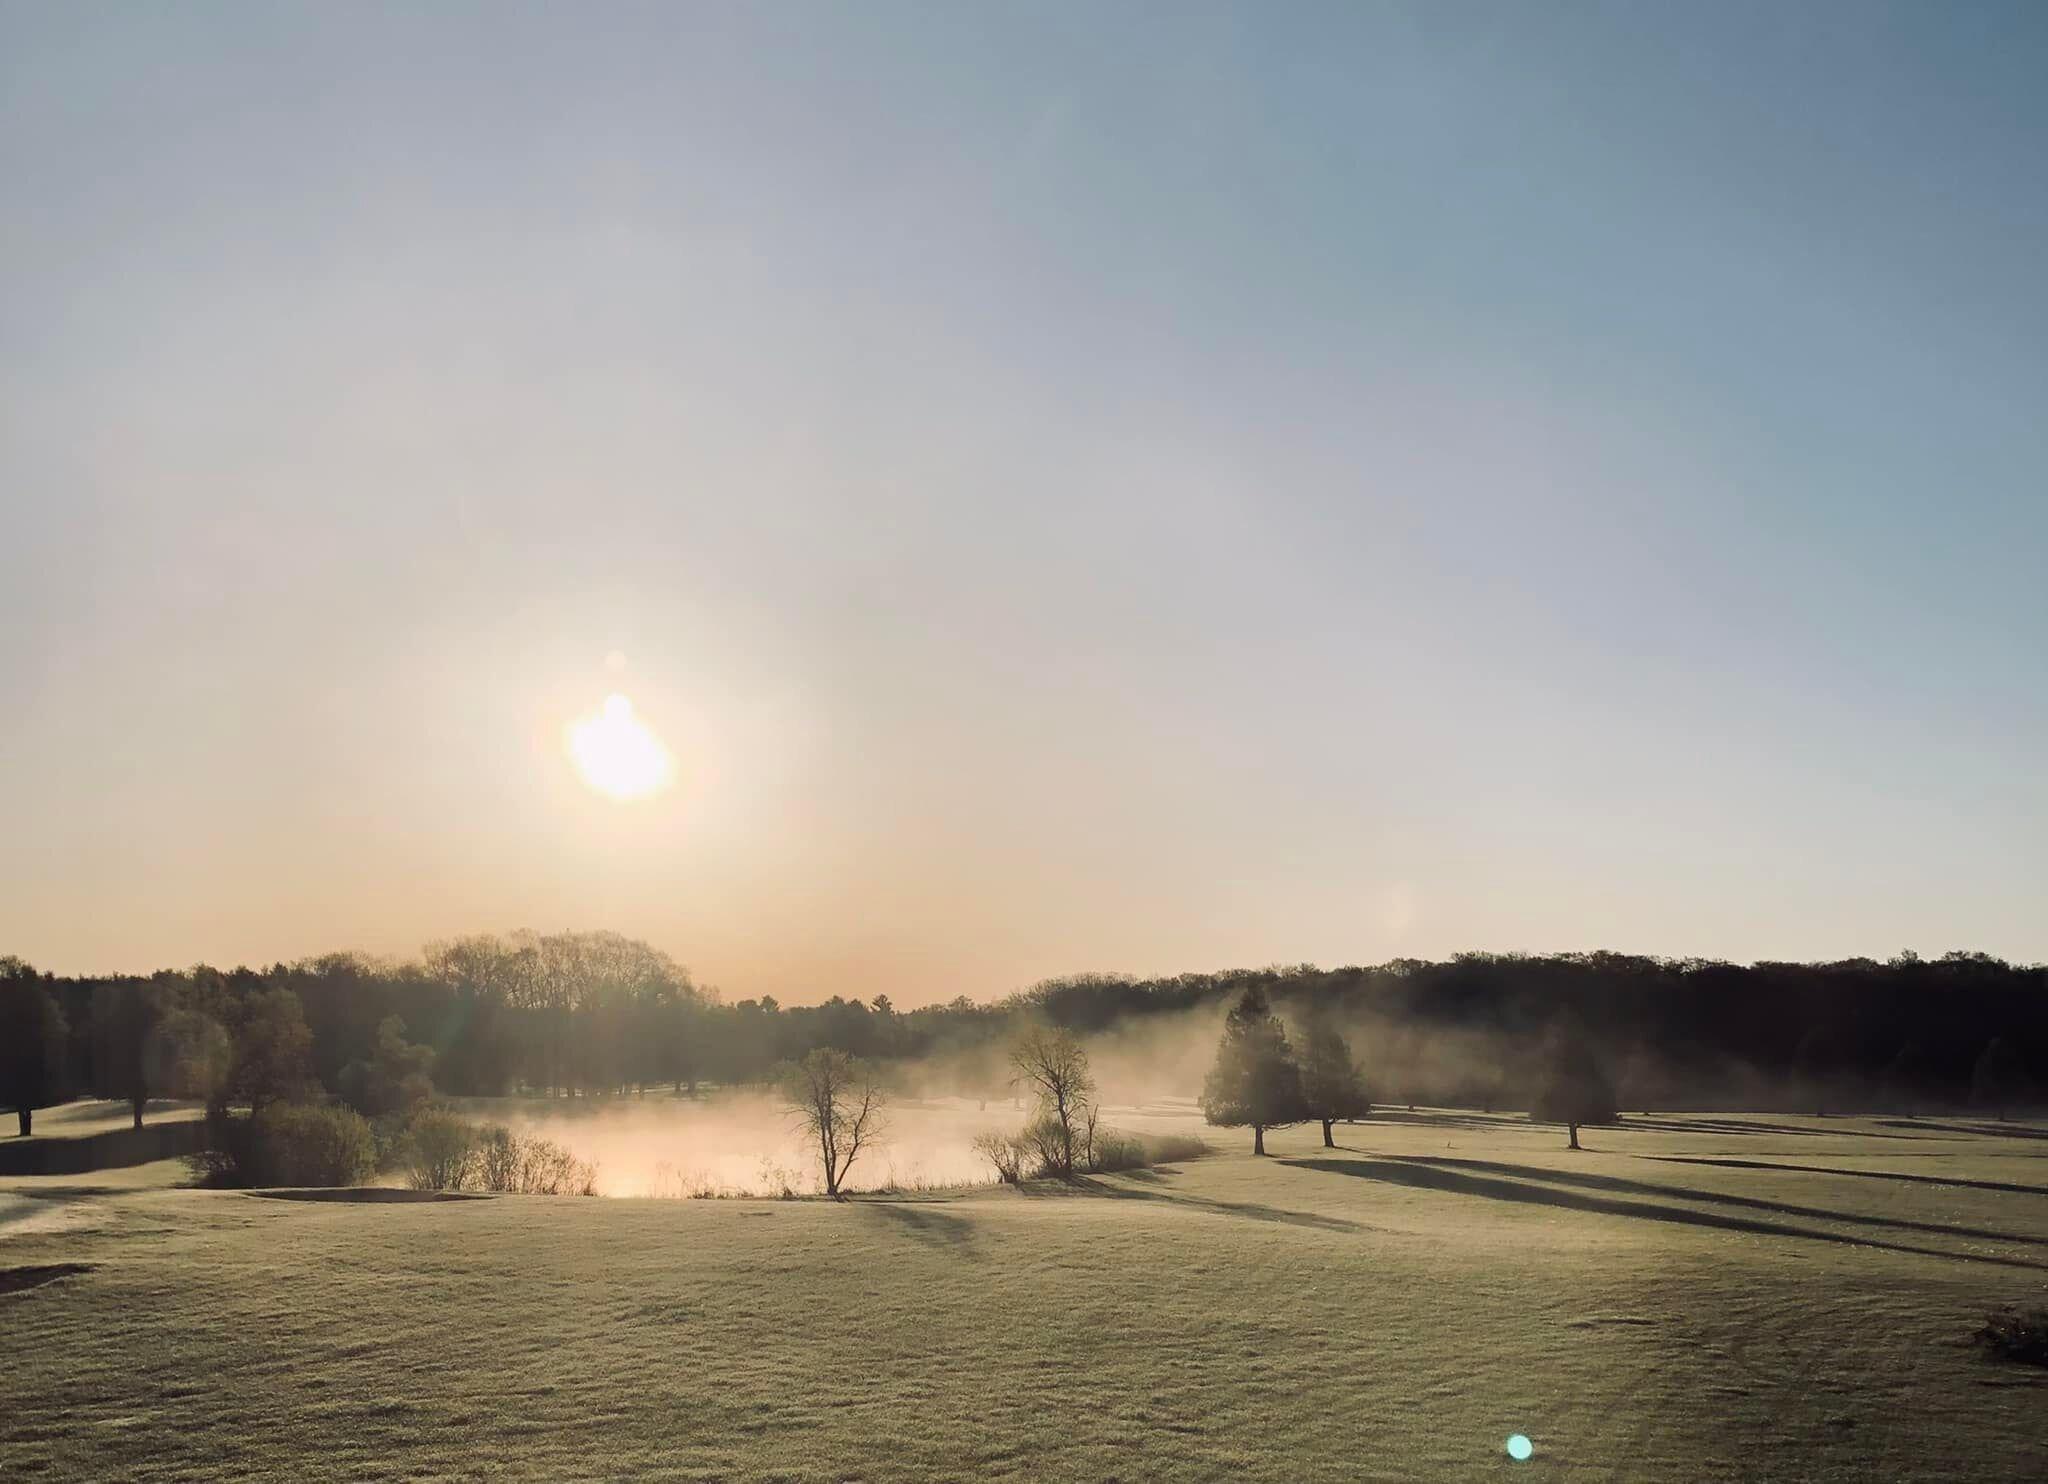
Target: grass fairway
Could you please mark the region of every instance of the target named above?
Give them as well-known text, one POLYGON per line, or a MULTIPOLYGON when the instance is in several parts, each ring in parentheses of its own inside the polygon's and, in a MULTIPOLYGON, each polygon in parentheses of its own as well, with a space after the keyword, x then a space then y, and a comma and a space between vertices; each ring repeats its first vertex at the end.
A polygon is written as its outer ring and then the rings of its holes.
POLYGON ((1 1294, 0 1477, 91 1480, 258 1478, 845 1480, 1077 1479, 1126 1481, 1554 1478, 1711 1480, 2034 1479, 2048 1477, 2048 1374, 1990 1363, 1962 1343, 1989 1307, 2048 1294, 2048 1130, 1929 1121, 1664 1116, 1588 1133, 1586 1153, 1566 1154, 1558 1131, 1474 1115, 1396 1115, 1340 1130, 1335 1152, 1310 1128, 1273 1135, 1263 1161, 1230 1144, 1219 1157, 1066 1189, 988 1190, 844 1204, 519 1198, 372 1204, 153 1188, 147 1180, 16 1183, 16 1207, 65 1197, 83 1217, 59 1228, 0 1224, 1 1269, 91 1266, 1 1294), (1536 1443, 1526 1464, 1502 1452, 1517 1431, 1536 1443))

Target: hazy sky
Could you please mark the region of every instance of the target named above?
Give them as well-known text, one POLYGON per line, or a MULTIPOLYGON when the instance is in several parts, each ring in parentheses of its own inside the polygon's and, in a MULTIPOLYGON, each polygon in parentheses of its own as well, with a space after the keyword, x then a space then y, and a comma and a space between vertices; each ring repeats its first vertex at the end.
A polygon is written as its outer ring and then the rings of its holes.
POLYGON ((1592 946, 1749 959, 1968 948, 2048 958, 2048 10, 2040 4, 837 5, 53 5, 6 0, 0 40, 0 948, 62 972, 269 961, 343 946, 394 954, 463 931, 609 926, 656 942, 733 996, 995 994, 1047 974, 1592 946), (623 804, 583 785, 563 733, 616 690, 674 754, 673 787, 623 804))

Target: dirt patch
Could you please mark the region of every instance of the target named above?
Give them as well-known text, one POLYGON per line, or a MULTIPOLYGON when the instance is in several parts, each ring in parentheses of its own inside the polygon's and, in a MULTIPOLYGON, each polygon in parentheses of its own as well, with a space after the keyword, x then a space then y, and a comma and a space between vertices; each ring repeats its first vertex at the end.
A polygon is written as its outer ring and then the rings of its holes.
POLYGON ((323 1188, 274 1189, 244 1192, 251 1196, 264 1199, 358 1203, 406 1203, 490 1199, 487 1195, 466 1192, 426 1191, 385 1187, 337 1187, 323 1188))
POLYGON ((61 1263, 59 1264, 22 1266, 0 1269, 0 1295, 24 1291, 45 1285, 65 1277, 93 1271, 93 1264, 61 1263))

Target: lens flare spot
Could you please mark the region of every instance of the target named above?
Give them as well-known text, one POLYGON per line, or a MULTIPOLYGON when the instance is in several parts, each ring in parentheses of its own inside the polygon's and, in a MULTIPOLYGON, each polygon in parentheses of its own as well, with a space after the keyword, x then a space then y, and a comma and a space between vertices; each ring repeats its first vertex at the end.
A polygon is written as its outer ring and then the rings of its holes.
POLYGON ((667 786, 673 775, 673 759, 658 737, 636 716, 631 700, 618 693, 607 697, 598 713, 572 723, 567 730, 567 750, 584 782, 594 790, 618 801, 647 797, 667 786))
POLYGON ((1508 1456, 1517 1461, 1527 1461, 1533 1454, 1533 1444, 1527 1436, 1517 1433, 1508 1438, 1505 1446, 1508 1456))

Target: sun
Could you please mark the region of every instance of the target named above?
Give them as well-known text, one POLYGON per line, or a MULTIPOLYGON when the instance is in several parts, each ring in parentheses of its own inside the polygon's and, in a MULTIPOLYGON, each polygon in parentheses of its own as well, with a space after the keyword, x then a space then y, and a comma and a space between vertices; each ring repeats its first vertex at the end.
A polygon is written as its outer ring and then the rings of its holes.
POLYGON ((567 750, 584 782, 595 791, 619 801, 644 798, 668 786, 673 774, 673 759, 658 737, 636 716, 631 700, 616 692, 605 699, 599 712, 572 723, 567 730, 567 750))

